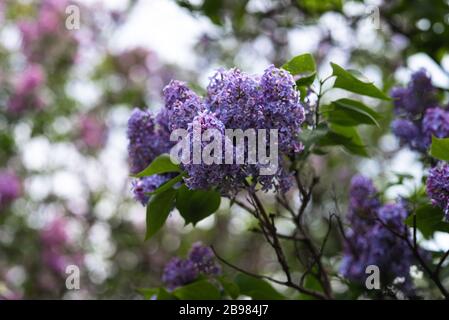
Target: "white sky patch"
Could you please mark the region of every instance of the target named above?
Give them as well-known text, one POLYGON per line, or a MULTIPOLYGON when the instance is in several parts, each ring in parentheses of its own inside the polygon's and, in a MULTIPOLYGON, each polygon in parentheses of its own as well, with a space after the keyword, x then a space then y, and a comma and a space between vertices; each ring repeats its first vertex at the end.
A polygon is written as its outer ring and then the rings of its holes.
POLYGON ((207 18, 193 18, 187 11, 177 6, 173 1, 155 0, 149 1, 139 1, 129 15, 129 20, 117 33, 111 40, 111 47, 119 49, 125 47, 143 46, 153 50, 158 54, 161 60, 171 63, 175 63, 183 66, 192 67, 195 61, 195 56, 191 50, 200 35, 206 31, 213 29, 212 25, 207 18))

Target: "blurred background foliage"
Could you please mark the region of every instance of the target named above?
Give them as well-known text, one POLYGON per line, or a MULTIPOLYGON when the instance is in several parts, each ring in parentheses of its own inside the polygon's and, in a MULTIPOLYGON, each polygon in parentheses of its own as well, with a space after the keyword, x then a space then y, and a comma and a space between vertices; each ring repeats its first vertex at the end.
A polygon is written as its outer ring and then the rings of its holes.
MULTIPOLYGON (((21 195, 13 202, 0 208, 0 296, 10 298, 138 298, 137 288, 158 286, 164 264, 174 255, 184 255, 195 240, 214 245, 221 255, 245 269, 275 276, 279 269, 272 252, 257 233, 251 232, 255 221, 242 210, 224 200, 217 214, 199 223, 196 228, 184 227, 182 218, 176 213, 172 214, 163 230, 153 239, 144 243, 145 209, 131 198, 126 149, 126 121, 133 107, 156 109, 162 104, 161 93, 163 87, 173 78, 189 82, 193 88, 201 88, 214 69, 235 66, 249 72, 261 71, 270 64, 280 66, 296 54, 307 52, 314 54, 321 78, 330 74, 330 61, 359 70, 387 92, 396 82, 404 82, 414 67, 429 66, 443 96, 448 85, 449 7, 445 0, 426 1, 262 0, 159 0, 152 8, 167 6, 177 14, 186 15, 199 25, 206 25, 192 40, 189 50, 195 59, 188 65, 171 61, 147 44, 132 46, 112 43, 122 30, 139 24, 136 12, 147 8, 142 1, 123 1, 119 9, 111 9, 103 2, 88 1, 74 2, 81 10, 81 29, 68 31, 64 26, 65 8, 70 2, 61 0, 25 1, 0 0, 0 170, 14 173, 21 181, 21 195), (75 263, 81 266, 81 291, 66 291, 64 267, 68 263, 75 263), (11 102, 24 85, 28 100, 23 101, 20 112, 11 111, 11 102), (32 75, 23 80, 30 66, 37 66, 32 75), (55 26, 46 25, 55 18, 55 26), (49 27, 51 32, 38 31, 49 27)), ((379 128, 363 128, 362 137, 369 150, 369 158, 355 158, 340 150, 334 150, 325 157, 313 155, 304 172, 314 171, 322 178, 312 197, 314 203, 306 216, 318 241, 325 236, 328 214, 336 209, 335 198, 341 211, 345 212, 348 181, 357 170, 375 176, 384 187, 396 178, 397 171, 412 171, 415 180, 404 186, 387 188, 386 197, 409 191, 422 177, 422 169, 411 152, 397 152, 399 145, 389 132, 392 106, 390 102, 378 102, 368 98, 365 102, 383 115, 379 128)), ((324 254, 330 265, 338 263, 341 240, 335 231, 324 254)), ((358 293, 342 281, 337 285, 341 298, 354 298, 358 293)), ((163 41, 171 43, 177 55, 186 55, 185 48, 177 48, 176 40, 168 37, 163 41)), ((144 32, 164 34, 164 27, 155 27, 144 32)), ((272 195, 267 194, 265 201, 274 206, 272 195)), ((177 21, 166 15, 167 20, 176 27, 177 21)))

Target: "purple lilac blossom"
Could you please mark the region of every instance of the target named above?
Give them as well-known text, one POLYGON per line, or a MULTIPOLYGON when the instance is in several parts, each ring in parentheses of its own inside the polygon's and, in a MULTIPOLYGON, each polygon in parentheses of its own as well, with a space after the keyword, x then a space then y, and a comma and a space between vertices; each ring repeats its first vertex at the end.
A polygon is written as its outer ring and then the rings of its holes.
POLYGON ((12 113, 20 113, 27 109, 43 109, 44 103, 41 92, 45 82, 45 73, 41 66, 37 64, 29 64, 16 80, 12 89, 13 92, 8 101, 8 111, 12 113))
POLYGON ((432 83, 430 76, 424 69, 421 69, 412 74, 411 80, 406 88, 397 87, 392 90, 391 95, 394 99, 395 111, 397 115, 403 115, 408 118, 411 118, 424 112, 428 108, 436 106, 436 90, 432 83))
POLYGON ((201 152, 208 143, 203 141, 196 141, 196 136, 193 132, 194 128, 200 128, 202 132, 209 129, 215 129, 220 135, 220 142, 222 154, 220 158, 217 159, 222 163, 205 164, 202 160, 201 163, 193 163, 193 154, 189 163, 183 164, 183 168, 187 171, 188 176, 185 180, 187 186, 192 189, 207 189, 212 187, 219 186, 221 191, 225 193, 242 186, 242 172, 240 166, 235 164, 225 164, 224 161, 225 154, 224 149, 224 144, 222 140, 225 128, 222 122, 215 117, 213 113, 207 112, 203 112, 194 118, 192 122, 189 126, 189 133, 191 146, 191 150, 193 150, 193 144, 196 143, 202 147, 201 152))
POLYGON ((164 269, 162 280, 168 289, 172 290, 180 286, 193 282, 198 276, 198 271, 193 262, 189 260, 185 260, 175 257, 174 256, 167 264, 164 269))
POLYGON ((129 142, 128 147, 128 152, 129 156, 131 173, 136 174, 144 169, 159 155, 169 151, 171 144, 164 131, 156 127, 155 121, 151 113, 147 111, 143 111, 136 108, 133 111, 128 121, 128 125, 127 134, 129 142))
POLYGON ((440 163, 435 167, 430 169, 426 184, 427 193, 431 200, 434 205, 439 207, 444 210, 445 219, 449 222, 449 165, 446 163, 440 163))
POLYGON ((199 96, 185 85, 183 82, 172 80, 163 90, 165 101, 165 107, 168 119, 168 124, 170 131, 177 129, 187 129, 189 123, 191 123, 195 116, 205 108, 199 96))
POLYGON ((193 244, 188 256, 189 260, 193 262, 198 271, 199 272, 208 275, 216 276, 221 274, 221 269, 220 265, 216 262, 214 254, 211 248, 202 245, 202 244, 198 242, 193 244))
POLYGON ((394 120, 391 125, 391 128, 394 135, 399 138, 401 145, 407 145, 413 150, 425 152, 428 146, 424 136, 421 132, 419 127, 419 123, 414 122, 410 120, 404 119, 399 118, 394 120))
POLYGON ((166 265, 162 276, 162 280, 168 289, 172 290, 180 286, 185 285, 194 281, 201 275, 210 276, 217 276, 221 274, 221 267, 216 261, 212 250, 208 247, 204 246, 199 242, 193 244, 187 259, 181 259, 177 257, 172 258, 166 265))
POLYGON ((441 108, 437 107, 436 91, 431 82, 431 78, 423 68, 413 74, 411 80, 406 88, 397 87, 392 90, 391 95, 394 100, 395 113, 397 117, 391 124, 392 133, 400 139, 401 145, 407 145, 413 150, 425 153, 430 145, 431 141, 431 135, 448 136, 449 132, 446 125, 448 117, 441 108))
MULTIPOLYGON (((240 166, 220 164, 185 164, 189 176, 186 180, 189 187, 194 189, 201 188, 218 187, 224 194, 230 190, 237 191, 244 186, 244 179, 248 176, 252 176, 254 184, 261 183, 263 191, 273 187, 280 188, 285 191, 289 189, 292 183, 292 176, 284 168, 283 154, 290 155, 302 151, 302 146, 298 138, 300 127, 305 118, 303 106, 300 102, 292 76, 286 71, 270 66, 261 77, 251 76, 237 69, 219 70, 210 80, 206 96, 203 101, 182 83, 177 81, 172 81, 164 90, 166 104, 165 111, 170 129, 185 128, 191 128, 193 123, 201 122, 201 129, 215 128, 222 132, 226 129, 267 129, 267 137, 270 129, 278 129, 279 138, 279 168, 274 175, 259 175, 261 165, 244 163, 240 166)), ((234 154, 238 152, 249 153, 245 150, 234 150, 234 154)))
POLYGON ((134 195, 134 198, 145 206, 148 202, 150 196, 147 194, 156 190, 160 186, 172 177, 169 175, 166 174, 162 175, 155 175, 139 179, 135 179, 132 183, 132 191, 134 195))
POLYGON ((355 282, 364 283, 366 276, 366 267, 370 265, 378 266, 382 274, 383 284, 392 284, 396 278, 400 278, 404 281, 396 285, 404 292, 411 293, 413 289, 409 271, 413 258, 413 254, 404 240, 396 236, 394 232, 403 233, 405 229, 404 220, 407 216, 407 212, 403 204, 389 204, 382 206, 377 196, 377 191, 370 179, 360 176, 355 176, 351 181, 349 212, 348 217, 351 227, 346 232, 346 240, 344 250, 344 254, 340 268, 340 272, 347 278, 355 282))
POLYGON ((11 203, 20 196, 22 192, 22 188, 21 183, 18 177, 13 173, 4 169, 3 171, 0 171, 0 209, 4 208, 11 203))
POLYGON ((431 145, 431 137, 434 136, 438 138, 445 138, 449 137, 449 112, 441 108, 437 107, 426 110, 422 124, 422 129, 427 145, 431 145))

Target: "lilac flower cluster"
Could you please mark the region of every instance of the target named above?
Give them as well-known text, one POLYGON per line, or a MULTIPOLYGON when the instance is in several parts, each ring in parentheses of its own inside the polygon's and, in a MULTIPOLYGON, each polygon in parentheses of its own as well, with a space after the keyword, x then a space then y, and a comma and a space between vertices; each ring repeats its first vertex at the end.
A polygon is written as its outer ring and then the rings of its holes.
POLYGON ((211 249, 202 245, 201 243, 194 243, 188 255, 188 259, 182 259, 175 257, 168 262, 164 269, 162 280, 167 287, 167 288, 171 290, 175 288, 195 281, 199 275, 212 276, 216 276, 221 274, 221 268, 215 260, 214 255, 211 249))
POLYGON ((351 181, 349 210, 348 217, 351 227, 347 231, 343 257, 340 270, 344 277, 356 282, 364 283, 366 276, 365 270, 368 265, 375 265, 379 267, 385 284, 392 284, 397 277, 404 280, 398 287, 405 292, 411 292, 413 288, 409 272, 413 258, 413 254, 404 240, 398 237, 394 233, 403 234, 405 229, 404 220, 408 214, 404 205, 400 203, 381 205, 376 189, 370 179, 360 176, 355 176, 351 181))
MULTIPOLYGON (((130 171, 134 174, 138 173, 143 170, 160 154, 168 152, 172 144, 169 139, 169 132, 167 126, 167 118, 165 114, 159 113, 156 118, 148 111, 143 111, 137 108, 133 110, 128 122, 127 136, 129 141, 128 146, 128 153, 130 164, 130 171)), ((132 189, 135 198, 145 206, 149 199, 148 194, 153 191, 163 183, 167 181, 171 176, 169 175, 154 175, 154 176, 137 179, 132 182, 132 189)))
MULTIPOLYGON (((292 178, 289 172, 285 169, 285 155, 292 155, 301 151, 302 146, 298 139, 300 127, 304 120, 304 108, 300 102, 293 77, 286 71, 270 66, 261 77, 248 75, 237 69, 220 70, 211 78, 205 99, 201 98, 183 83, 178 81, 171 81, 164 89, 165 106, 156 117, 159 128, 163 128, 164 134, 161 138, 161 130, 155 129, 154 119, 147 113, 140 111, 134 111, 128 123, 129 153, 132 174, 141 171, 159 154, 167 151, 169 133, 176 129, 186 129, 192 137, 192 126, 199 125, 203 131, 209 129, 217 129, 223 137, 224 129, 266 129, 268 134, 269 129, 278 129, 279 165, 277 172, 272 175, 260 175, 261 164, 249 164, 245 156, 246 163, 239 165, 226 164, 218 161, 211 164, 195 164, 191 162, 183 165, 187 173, 186 184, 191 189, 207 189, 215 186, 224 194, 237 191, 245 186, 247 176, 251 176, 254 184, 260 183, 265 191, 273 187, 286 190, 291 186, 292 178)), ((248 150, 238 150, 234 148, 233 154, 242 153, 248 154, 248 150)), ((142 199, 141 193, 137 198, 142 199)), ((152 186, 154 182, 147 182, 152 186)))
POLYGON ((432 135, 441 138, 449 137, 449 112, 438 106, 436 95, 436 90, 431 83, 431 79, 425 70, 421 69, 412 75, 412 79, 406 88, 398 87, 393 89, 391 95, 394 99, 395 113, 397 117, 391 124, 392 131, 399 139, 402 145, 407 145, 413 150, 421 152, 426 152, 431 142, 432 135))
MULTIPOLYGON (((224 192, 231 192, 232 189, 236 187, 236 181, 243 181, 244 179, 243 172, 239 166, 235 164, 206 165, 200 164, 187 163, 182 165, 188 174, 188 177, 184 180, 188 186, 193 189, 201 189, 206 187, 204 186, 220 186, 220 190, 224 192)), ((207 144, 203 141, 195 141, 196 138, 192 131, 192 127, 196 126, 201 129, 202 132, 209 129, 214 129, 222 135, 224 135, 225 129, 224 125, 214 114, 209 111, 205 111, 195 117, 189 127, 190 142, 192 146, 195 143, 200 143, 203 147, 207 144)), ((224 143, 221 145, 222 149, 222 163, 224 163, 225 151, 224 143)))
POLYGON ((449 221, 449 165, 446 163, 439 163, 435 168, 430 169, 426 184, 427 193, 431 200, 434 205, 441 207, 444 211, 445 219, 449 221))
MULTIPOLYGON (((226 164, 190 164, 185 166, 189 177, 186 182, 190 188, 204 188, 217 187, 224 193, 228 193, 231 189, 235 192, 243 187, 247 176, 251 176, 254 184, 260 183, 263 189, 267 190, 273 187, 287 190, 291 184, 291 177, 284 168, 283 156, 297 153, 302 150, 302 146, 298 139, 301 124, 304 120, 304 109, 299 99, 292 76, 286 71, 270 66, 261 77, 248 75, 237 69, 226 70, 219 70, 210 80, 206 96, 203 100, 179 82, 172 82, 165 91, 166 107, 169 111, 170 128, 189 128, 193 122, 201 122, 202 129, 216 128, 221 132, 225 129, 267 129, 277 129, 279 141, 277 146, 280 152, 279 159, 280 165, 275 175, 259 175, 261 164, 245 164, 239 166, 226 164)), ((246 155, 248 150, 234 150, 234 154, 242 152, 246 155)))
POLYGON ((3 171, 0 171, 0 210, 4 208, 16 199, 21 195, 22 191, 21 183, 18 177, 13 173, 4 169, 3 171))

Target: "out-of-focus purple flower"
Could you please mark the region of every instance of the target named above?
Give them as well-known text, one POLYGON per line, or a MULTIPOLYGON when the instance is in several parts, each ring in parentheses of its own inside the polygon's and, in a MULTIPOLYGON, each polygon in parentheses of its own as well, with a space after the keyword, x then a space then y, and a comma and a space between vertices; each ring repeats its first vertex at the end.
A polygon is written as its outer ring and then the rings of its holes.
POLYGON ((413 150, 425 153, 430 145, 432 135, 443 137, 449 136, 449 124, 448 126, 449 113, 446 114, 443 109, 437 107, 436 90, 432 85, 430 77, 424 69, 422 69, 413 74, 411 80, 406 88, 397 87, 393 89, 391 95, 394 99, 395 111, 398 117, 393 122, 391 127, 394 134, 399 138, 402 145, 407 145, 413 150))
POLYGON ((0 209, 5 207, 20 196, 22 192, 22 188, 20 179, 13 173, 4 169, 3 171, 0 171, 0 209))
POLYGON ((132 183, 132 191, 136 200, 140 202, 145 206, 148 203, 149 197, 148 193, 150 193, 154 191, 160 186, 172 177, 169 175, 165 174, 163 175, 155 175, 139 179, 135 179, 132 183))
POLYGON ((401 145, 408 145, 411 149, 416 151, 425 152, 428 146, 427 142, 424 135, 421 132, 420 128, 418 127, 419 123, 417 124, 411 120, 403 119, 396 119, 392 122, 391 127, 393 134, 399 138, 401 145))
POLYGON ((215 276, 221 274, 221 267, 216 261, 213 251, 208 247, 202 245, 202 244, 198 242, 194 243, 188 257, 194 264, 198 271, 203 274, 215 276))
POLYGON ((420 69, 420 70, 412 74, 411 80, 406 88, 397 87, 392 90, 391 95, 394 99, 395 111, 398 114, 411 118, 423 112, 428 108, 436 106, 436 89, 432 84, 430 76, 424 69, 420 69))
POLYGON ((371 179, 365 177, 360 175, 357 175, 352 178, 351 182, 350 191, 350 211, 356 214, 360 214, 369 218, 373 218, 373 211, 377 210, 380 206, 380 202, 378 198, 378 192, 373 183, 371 179))
POLYGON ((48 224, 41 232, 41 237, 42 243, 46 246, 62 246, 66 245, 69 240, 67 230, 67 221, 62 218, 56 218, 48 224))
POLYGON ((89 148, 96 149, 102 148, 105 144, 107 139, 108 133, 107 127, 104 122, 100 121, 99 119, 94 116, 90 115, 82 115, 79 120, 80 137, 84 145, 89 148))
POLYGON ((166 132, 161 128, 157 128, 153 117, 150 112, 137 109, 134 109, 128 122, 127 136, 129 141, 128 150, 130 165, 130 171, 134 174, 139 172, 146 168, 157 156, 163 153, 168 152, 172 144, 166 136, 166 132))
POLYGON ((221 267, 216 261, 213 253, 211 249, 202 245, 201 243, 197 242, 192 246, 187 259, 181 259, 177 257, 171 259, 167 264, 164 269, 162 280, 167 287, 171 290, 194 281, 201 275, 210 276, 217 276, 221 274, 221 267))
POLYGON ((174 257, 167 264, 164 269, 162 280, 167 287, 171 290, 183 285, 193 282, 198 276, 198 271, 193 262, 189 260, 185 260, 174 257))
POLYGON ((14 113, 19 113, 27 109, 40 109, 45 105, 42 97, 41 90, 45 82, 45 75, 41 66, 37 64, 29 64, 16 80, 12 89, 13 93, 8 101, 8 111, 14 113))
POLYGON ((73 264, 79 266, 83 264, 84 256, 81 252, 75 252, 72 250, 72 246, 67 229, 68 225, 66 219, 62 218, 55 218, 41 231, 40 236, 43 248, 42 253, 42 261, 52 270, 61 275, 65 275, 65 270, 67 266, 73 264))
POLYGON ((426 183, 427 193, 431 200, 434 205, 438 206, 444 210, 445 219, 449 221, 449 165, 446 163, 440 163, 435 168, 430 169, 428 178, 426 183))
POLYGON ((392 131, 401 141, 403 143, 411 141, 417 138, 419 134, 419 129, 412 121, 404 119, 397 119, 393 121, 391 125, 392 131))
POLYGON ((400 203, 381 206, 379 200, 376 196, 377 192, 371 180, 361 176, 357 176, 352 179, 350 193, 350 202, 348 218, 351 226, 346 232, 346 240, 344 246, 344 254, 340 268, 340 272, 347 278, 356 282, 363 283, 366 279, 366 268, 370 265, 376 265, 381 271, 383 284, 392 284, 396 278, 404 278, 403 282, 397 285, 403 292, 410 293, 414 290, 409 273, 413 260, 413 254, 405 241, 394 234, 407 232, 403 221, 408 215, 404 205, 400 203))
POLYGON ((424 116, 422 124, 422 129, 425 136, 426 142, 429 146, 431 142, 431 137, 434 136, 438 138, 445 138, 449 137, 449 112, 441 108, 437 107, 438 108, 432 108, 427 110, 424 116))

